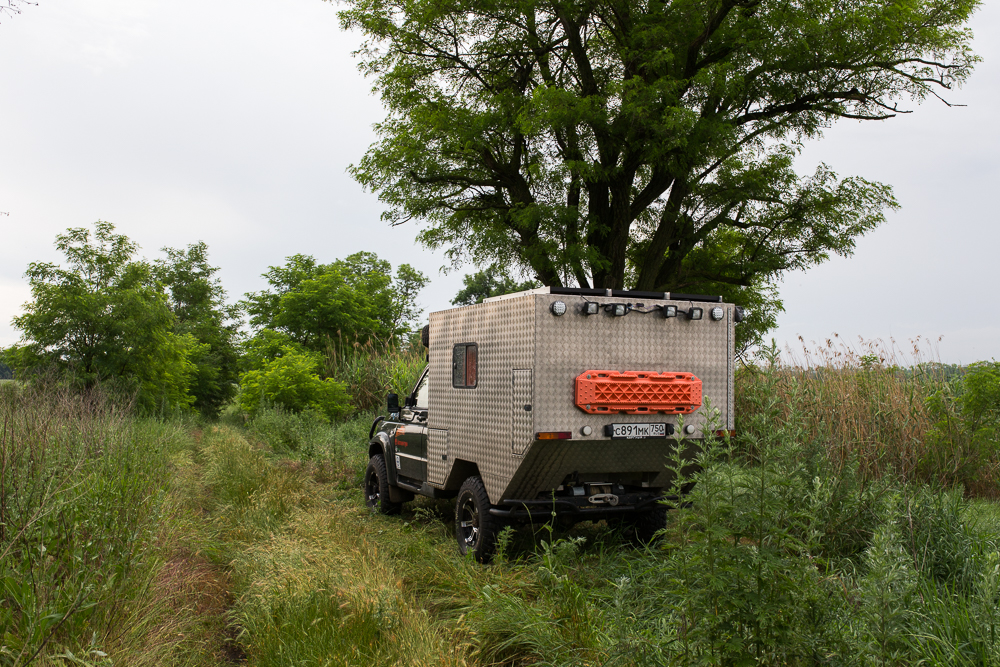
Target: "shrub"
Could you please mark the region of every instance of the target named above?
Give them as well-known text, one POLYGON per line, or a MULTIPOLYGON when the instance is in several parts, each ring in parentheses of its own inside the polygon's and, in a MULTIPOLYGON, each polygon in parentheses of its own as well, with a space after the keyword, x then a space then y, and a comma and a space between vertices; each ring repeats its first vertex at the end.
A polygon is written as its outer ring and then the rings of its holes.
POLYGON ((263 405, 270 403, 294 412, 300 412, 311 409, 321 413, 331 420, 344 416, 350 412, 350 398, 344 384, 330 378, 322 379, 318 372, 319 360, 316 355, 286 345, 282 350, 283 355, 266 362, 261 368, 248 371, 241 376, 241 388, 240 403, 242 408, 253 417, 263 405))
POLYGON ((971 494, 994 497, 998 495, 997 481, 1000 476, 1000 362, 976 362, 966 368, 964 374, 945 383, 928 398, 928 406, 935 421, 927 436, 928 446, 919 463, 924 476, 950 486, 963 485, 971 494))

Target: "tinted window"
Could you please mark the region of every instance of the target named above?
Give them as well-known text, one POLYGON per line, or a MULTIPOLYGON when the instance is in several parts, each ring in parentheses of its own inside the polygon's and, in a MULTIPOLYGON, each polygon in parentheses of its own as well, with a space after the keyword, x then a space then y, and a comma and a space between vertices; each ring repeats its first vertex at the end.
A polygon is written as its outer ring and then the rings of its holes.
POLYGON ((477 384, 478 356, 478 346, 474 343, 457 344, 453 349, 453 387, 464 388, 474 388, 477 384))

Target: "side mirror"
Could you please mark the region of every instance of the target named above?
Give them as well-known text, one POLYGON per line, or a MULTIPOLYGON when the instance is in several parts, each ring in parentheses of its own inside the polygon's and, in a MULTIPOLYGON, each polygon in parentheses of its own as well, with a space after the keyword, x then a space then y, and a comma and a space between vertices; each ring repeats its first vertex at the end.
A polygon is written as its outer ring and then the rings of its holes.
POLYGON ((389 393, 387 396, 387 412, 391 414, 399 413, 400 409, 398 399, 398 395, 394 393, 389 393))
POLYGON ((734 319, 735 323, 740 323, 745 319, 745 315, 744 308, 740 306, 736 306, 734 309, 734 319))

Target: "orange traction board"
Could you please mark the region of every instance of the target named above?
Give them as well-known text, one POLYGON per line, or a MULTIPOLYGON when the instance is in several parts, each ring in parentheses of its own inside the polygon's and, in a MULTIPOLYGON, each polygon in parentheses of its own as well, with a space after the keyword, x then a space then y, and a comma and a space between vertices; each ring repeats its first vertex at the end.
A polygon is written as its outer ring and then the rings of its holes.
POLYGON ((610 413, 640 414, 647 413, 689 414, 702 405, 702 381, 691 373, 683 372, 669 372, 661 373, 638 371, 587 370, 576 378, 576 405, 585 412, 593 414, 610 413))

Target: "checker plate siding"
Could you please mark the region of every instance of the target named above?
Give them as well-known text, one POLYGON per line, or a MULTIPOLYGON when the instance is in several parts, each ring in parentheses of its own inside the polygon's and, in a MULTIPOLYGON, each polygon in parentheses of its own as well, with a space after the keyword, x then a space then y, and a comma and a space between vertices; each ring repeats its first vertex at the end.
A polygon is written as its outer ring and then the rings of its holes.
MULTIPOLYGON (((430 347, 429 428, 448 430, 449 456, 447 462, 429 455, 429 466, 443 466, 428 476, 446 481, 456 458, 476 462, 491 502, 498 502, 522 459, 512 451, 513 395, 512 370, 533 368, 535 342, 533 296, 520 297, 437 312, 430 315, 430 347), (466 342, 478 343, 478 383, 476 388, 465 389, 453 388, 451 368, 453 345, 466 342)), ((524 425, 531 433, 533 412, 524 411, 521 404, 519 420, 527 419, 524 425)), ((456 489, 464 480, 451 480, 448 484, 456 489)))
MULTIPOLYGON (((532 498, 560 483, 564 475, 575 470, 601 472, 662 470, 665 441, 611 441, 602 435, 606 423, 652 422, 650 414, 589 415, 574 405, 574 378, 587 369, 599 368, 623 371, 690 372, 702 380, 704 400, 731 426, 730 397, 733 369, 731 359, 731 307, 724 321, 689 321, 682 317, 664 319, 658 312, 614 318, 604 313, 589 317, 579 313, 582 297, 535 294, 430 314, 430 367, 429 428, 448 430, 448 461, 429 455, 429 477, 446 481, 456 458, 476 462, 492 503, 505 498, 532 498), (530 431, 572 431, 572 441, 534 441, 520 457, 512 451, 513 397, 512 371, 516 369, 532 369, 530 431), (474 389, 457 389, 450 386, 452 345, 471 341, 479 344, 479 386, 474 389), (559 318, 549 313, 550 304, 558 299, 567 303, 567 313, 559 318), (592 426, 592 436, 581 435, 583 426, 592 426)), ((707 420, 705 405, 683 419, 700 430, 707 420)), ((599 303, 621 303, 621 298, 590 297, 599 303)), ((678 422, 676 415, 657 415, 656 421, 678 422)), ((690 302, 655 300, 687 309, 690 302)), ((449 487, 457 488, 463 480, 448 480, 449 487)))
MULTIPOLYGON (((707 421, 708 409, 719 410, 716 428, 723 428, 728 416, 732 366, 728 360, 730 327, 728 317, 721 321, 708 319, 690 321, 683 317, 663 318, 658 311, 647 314, 633 312, 623 317, 613 317, 602 312, 591 317, 578 313, 582 298, 562 295, 537 295, 536 299, 537 339, 536 347, 534 420, 536 431, 573 431, 573 440, 606 440, 602 428, 607 423, 664 422, 677 424, 679 417, 671 415, 588 414, 575 406, 574 383, 577 376, 589 369, 613 369, 617 371, 689 372, 702 381, 702 406, 692 413, 683 417, 684 424, 694 424, 699 435, 707 421), (549 313, 550 303, 562 299, 567 305, 567 314, 558 318, 549 313), (592 428, 592 436, 583 436, 580 429, 586 425, 592 428)), ((690 301, 644 301, 644 305, 674 304, 683 309, 690 307, 690 301)), ((601 303, 622 303, 622 298, 591 298, 601 303)))

